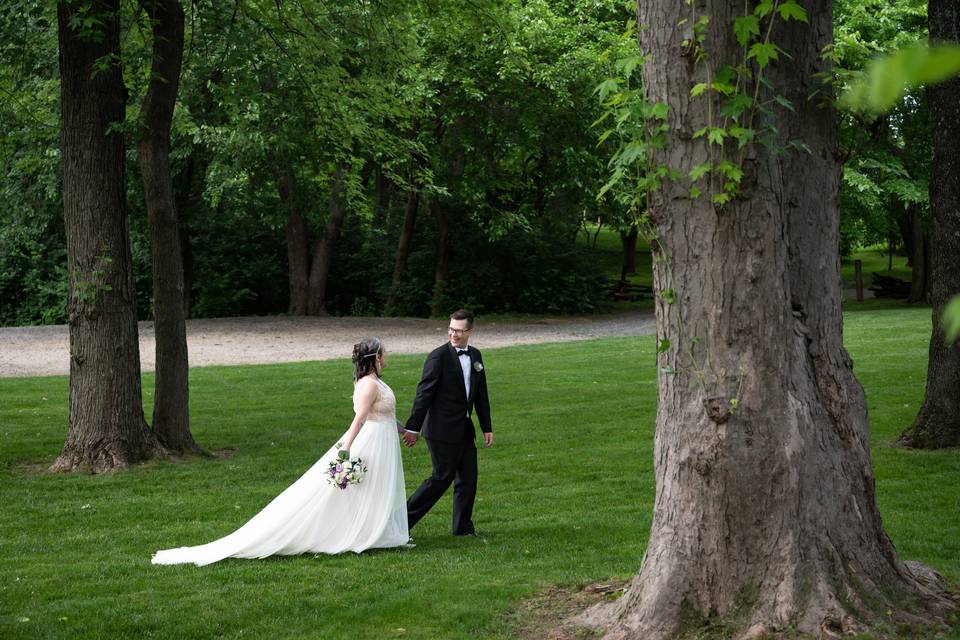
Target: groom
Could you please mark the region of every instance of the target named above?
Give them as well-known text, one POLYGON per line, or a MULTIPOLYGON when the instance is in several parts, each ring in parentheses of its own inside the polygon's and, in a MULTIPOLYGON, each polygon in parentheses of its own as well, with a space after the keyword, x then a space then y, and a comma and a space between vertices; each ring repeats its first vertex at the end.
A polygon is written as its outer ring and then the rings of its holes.
POLYGON ((407 446, 414 446, 422 433, 431 456, 433 469, 430 475, 407 501, 408 523, 410 529, 428 512, 453 483, 454 488, 453 535, 477 535, 471 518, 477 487, 477 450, 474 442, 476 433, 471 417, 475 411, 486 448, 493 444, 493 438, 485 372, 480 351, 468 345, 475 319, 471 312, 461 309, 451 315, 448 330, 449 342, 431 352, 426 359, 409 420, 403 437, 407 446))

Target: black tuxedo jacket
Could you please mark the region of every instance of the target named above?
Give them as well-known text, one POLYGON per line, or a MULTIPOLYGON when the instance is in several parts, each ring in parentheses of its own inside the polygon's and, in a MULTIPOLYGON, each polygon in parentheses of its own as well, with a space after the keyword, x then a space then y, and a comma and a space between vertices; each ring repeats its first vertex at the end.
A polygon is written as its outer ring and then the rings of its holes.
POLYGON ((471 360, 471 385, 469 398, 466 392, 461 365, 455 349, 448 343, 431 352, 425 362, 421 379, 418 385, 410 417, 406 424, 406 429, 419 433, 426 438, 451 443, 475 439, 475 429, 471 418, 475 413, 483 432, 492 432, 486 376, 480 351, 473 347, 467 346, 471 360))

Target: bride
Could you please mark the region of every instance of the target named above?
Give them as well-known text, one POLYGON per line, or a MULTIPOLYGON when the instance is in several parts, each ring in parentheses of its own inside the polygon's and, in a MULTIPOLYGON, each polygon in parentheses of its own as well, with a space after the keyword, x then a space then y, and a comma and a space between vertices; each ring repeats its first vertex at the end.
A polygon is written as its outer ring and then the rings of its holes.
POLYGON ((355 389, 353 397, 355 416, 345 435, 295 482, 239 529, 223 538, 203 545, 158 551, 152 558, 152 564, 170 564, 191 563, 205 565, 230 557, 251 559, 277 555, 312 553, 336 554, 348 551, 361 552, 367 549, 406 546, 409 540, 402 461, 397 434, 400 429, 395 417, 396 401, 392 390, 380 378, 380 371, 387 365, 387 354, 379 338, 368 338, 353 346, 355 389), (342 489, 330 482, 330 463, 338 460, 345 449, 348 458, 360 457, 367 469, 359 484, 351 484, 342 489))

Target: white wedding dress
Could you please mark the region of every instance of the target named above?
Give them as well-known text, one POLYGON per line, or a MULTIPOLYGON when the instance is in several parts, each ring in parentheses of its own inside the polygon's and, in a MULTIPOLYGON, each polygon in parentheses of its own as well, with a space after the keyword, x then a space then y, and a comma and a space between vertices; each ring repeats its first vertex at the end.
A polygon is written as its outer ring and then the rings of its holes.
POLYGON ((191 563, 205 565, 230 557, 251 559, 277 555, 312 553, 335 554, 350 551, 359 553, 367 549, 403 546, 409 541, 403 471, 395 416, 396 400, 390 387, 377 378, 378 396, 351 448, 351 458, 361 457, 368 469, 361 482, 342 490, 328 482, 329 463, 337 458, 337 446, 330 448, 309 470, 239 529, 223 538, 204 545, 158 551, 152 558, 152 564, 170 564, 191 563))

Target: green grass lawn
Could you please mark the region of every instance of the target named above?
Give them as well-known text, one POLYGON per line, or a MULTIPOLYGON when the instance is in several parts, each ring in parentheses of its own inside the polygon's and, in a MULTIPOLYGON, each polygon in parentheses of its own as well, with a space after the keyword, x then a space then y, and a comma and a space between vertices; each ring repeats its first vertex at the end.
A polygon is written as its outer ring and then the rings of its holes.
MULTIPOLYGON (((236 449, 228 459, 151 463, 117 474, 52 476, 35 473, 53 460, 64 438, 67 418, 67 378, 0 379, 0 638, 194 637, 500 639, 515 638, 514 611, 522 599, 551 585, 572 586, 634 574, 643 555, 653 499, 652 442, 655 406, 654 339, 649 337, 485 350, 498 443, 480 454, 480 488, 475 519, 486 540, 451 538, 449 495, 414 530, 418 548, 339 556, 273 558, 261 561, 229 560, 207 567, 153 567, 149 561, 155 549, 206 542, 232 531, 292 482, 344 431, 350 419, 351 369, 348 361, 197 369, 191 375, 193 431, 198 441, 210 449, 236 449)), ((888 446, 914 415, 922 395, 930 317, 928 309, 902 309, 847 315, 846 339, 869 397, 878 498, 887 529, 902 556, 927 562, 955 581, 960 580, 960 455, 956 452, 908 452, 888 446)), ((422 358, 394 355, 385 378, 396 390, 402 414, 410 405, 422 358)), ((428 453, 422 445, 403 451, 408 493, 429 473, 428 453)))

